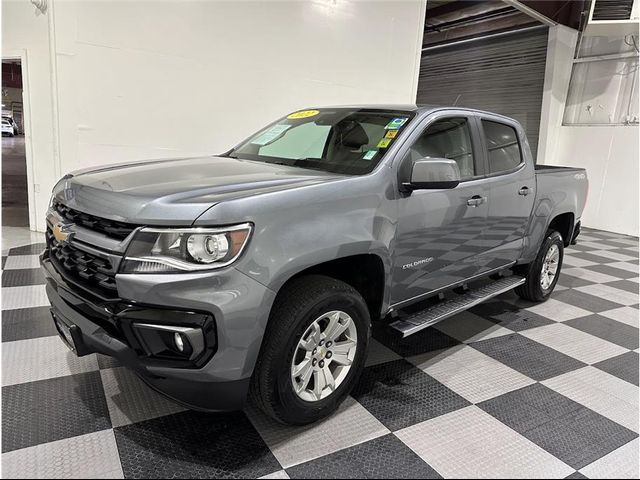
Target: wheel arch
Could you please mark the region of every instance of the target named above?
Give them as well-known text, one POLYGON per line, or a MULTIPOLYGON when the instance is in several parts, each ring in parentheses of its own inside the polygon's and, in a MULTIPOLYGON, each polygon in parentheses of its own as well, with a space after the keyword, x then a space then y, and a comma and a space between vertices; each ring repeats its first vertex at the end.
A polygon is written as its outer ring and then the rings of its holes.
POLYGON ((557 231, 562 235, 563 239, 564 246, 567 247, 569 246, 573 236, 573 232, 575 225, 575 217, 574 213, 570 212, 566 212, 555 215, 549 223, 547 230, 551 229, 557 231))
POLYGON ((322 275, 342 281, 355 289, 365 299, 372 321, 380 318, 385 295, 385 285, 386 271, 384 263, 381 257, 374 253, 365 253, 347 256, 323 262, 303 269, 290 276, 279 289, 278 293, 284 291, 289 283, 295 279, 308 275, 322 275))

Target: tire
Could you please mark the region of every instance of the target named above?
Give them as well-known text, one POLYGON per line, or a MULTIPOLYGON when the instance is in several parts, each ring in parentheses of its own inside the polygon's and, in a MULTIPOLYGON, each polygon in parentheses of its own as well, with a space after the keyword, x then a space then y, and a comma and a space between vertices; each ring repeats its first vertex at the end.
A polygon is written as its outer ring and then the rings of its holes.
MULTIPOLYGON (((318 275, 309 275, 292 280, 278 295, 271 312, 268 326, 253 376, 251 388, 251 398, 260 409, 279 422, 294 425, 308 424, 324 418, 337 409, 356 383, 364 366, 370 335, 370 315, 365 301, 357 291, 347 284, 329 277, 318 275), (303 384, 304 380, 300 378, 293 378, 294 358, 301 363, 317 349, 319 357, 311 356, 316 362, 313 369, 320 368, 320 360, 326 362, 326 369, 332 368, 343 377, 336 379, 335 389, 324 388, 325 398, 302 399, 300 395, 311 395, 305 388, 300 394, 294 388, 294 383, 303 384), (335 316, 335 312, 343 312, 338 316, 340 324, 351 325, 341 337, 336 337, 336 343, 349 344, 349 339, 343 336, 354 331, 351 327, 355 328, 357 343, 354 351, 349 352, 351 362, 347 369, 336 358, 345 356, 334 353, 334 357, 329 363, 330 353, 323 354, 320 350, 331 352, 329 337, 324 338, 324 347, 311 350, 318 343, 307 334, 319 325, 328 325, 329 317, 323 315, 330 313, 335 316), (303 338, 315 342, 307 351, 299 345, 303 338)), ((323 373, 313 370, 308 385, 315 385, 316 376, 323 373)), ((328 334, 328 327, 321 335, 328 334)))
POLYGON ((557 283, 561 270, 564 251, 564 242, 562 236, 559 232, 553 230, 549 230, 534 261, 520 269, 525 274, 526 280, 524 284, 515 288, 515 293, 522 298, 528 300, 535 302, 543 302, 547 300, 554 289, 557 283), (543 287, 543 273, 545 266, 545 260, 549 251, 557 247, 558 255, 554 277, 549 284, 543 287))

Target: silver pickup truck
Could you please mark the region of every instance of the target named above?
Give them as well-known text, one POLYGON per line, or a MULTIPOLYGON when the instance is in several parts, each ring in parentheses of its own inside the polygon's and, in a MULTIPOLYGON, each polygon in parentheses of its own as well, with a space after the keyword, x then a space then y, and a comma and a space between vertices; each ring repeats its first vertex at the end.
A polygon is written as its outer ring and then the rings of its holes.
POLYGON ((223 155, 113 165, 66 174, 55 187, 47 215, 46 249, 42 256, 53 320, 64 343, 80 356, 96 352, 111 356, 137 372, 151 387, 192 408, 210 411, 239 409, 249 395, 267 414, 284 423, 305 424, 329 415, 350 392, 364 366, 373 321, 383 323, 391 334, 405 337, 512 288, 522 298, 538 302, 548 299, 558 280, 565 247, 576 240, 589 186, 584 169, 535 166, 522 125, 512 119, 482 111, 424 106, 355 106, 306 109, 281 118, 223 155))

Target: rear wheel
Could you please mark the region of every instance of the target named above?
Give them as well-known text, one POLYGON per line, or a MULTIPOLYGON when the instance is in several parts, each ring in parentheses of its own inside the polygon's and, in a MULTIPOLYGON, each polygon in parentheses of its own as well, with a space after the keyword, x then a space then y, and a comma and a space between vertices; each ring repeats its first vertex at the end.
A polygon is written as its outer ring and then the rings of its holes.
POLYGON ((549 229, 536 258, 533 262, 521 268, 526 277, 526 282, 515 289, 516 294, 523 298, 531 301, 540 302, 545 301, 553 291, 557 283, 562 265, 564 248, 564 242, 560 233, 549 229))
POLYGON ((368 346, 370 321, 368 309, 360 294, 350 286, 333 278, 317 275, 311 275, 293 280, 276 299, 252 382, 252 397, 260 408, 271 417, 283 423, 299 425, 310 423, 327 416, 336 409, 352 389, 362 370, 368 346))

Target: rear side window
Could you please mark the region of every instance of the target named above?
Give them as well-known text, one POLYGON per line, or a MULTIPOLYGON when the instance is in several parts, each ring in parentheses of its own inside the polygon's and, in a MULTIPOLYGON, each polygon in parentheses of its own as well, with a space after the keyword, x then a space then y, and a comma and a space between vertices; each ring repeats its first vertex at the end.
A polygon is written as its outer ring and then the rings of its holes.
POLYGON ((517 167, 522 161, 522 157, 520 147, 516 130, 512 127, 504 124, 487 120, 482 120, 483 128, 489 155, 489 164, 490 174, 509 171, 517 167))

